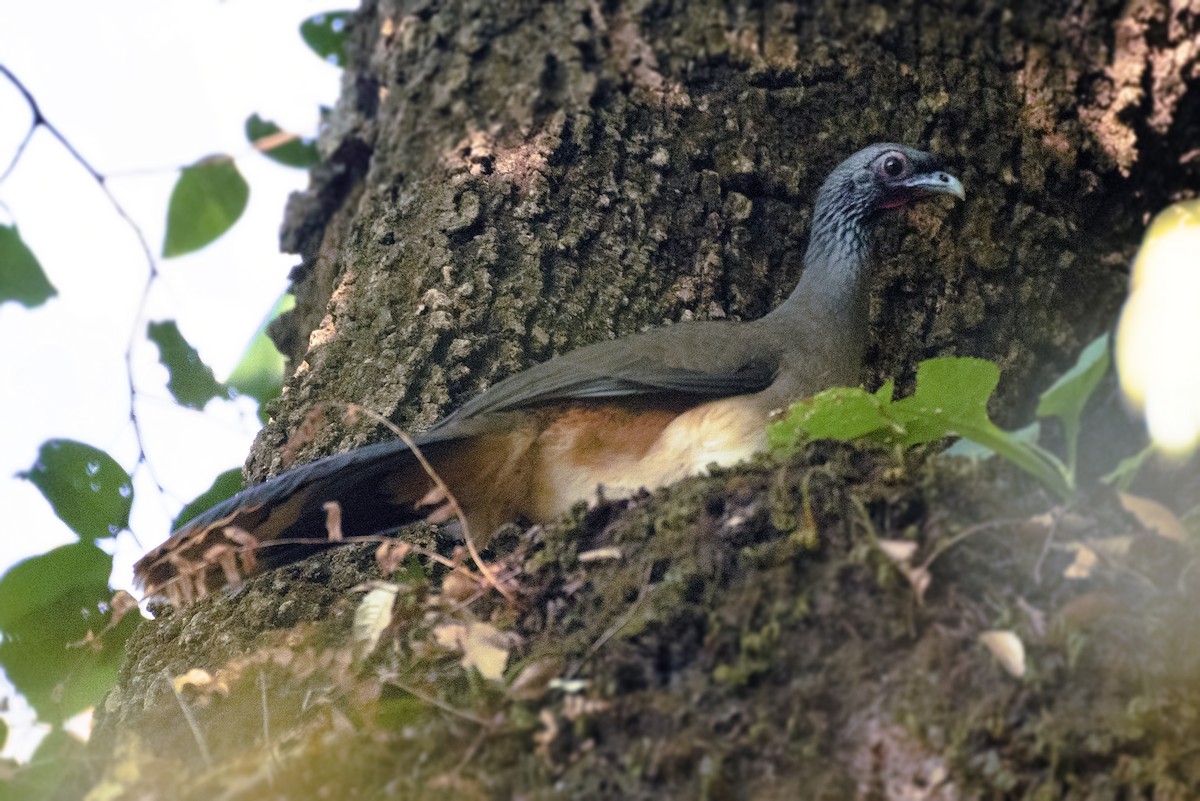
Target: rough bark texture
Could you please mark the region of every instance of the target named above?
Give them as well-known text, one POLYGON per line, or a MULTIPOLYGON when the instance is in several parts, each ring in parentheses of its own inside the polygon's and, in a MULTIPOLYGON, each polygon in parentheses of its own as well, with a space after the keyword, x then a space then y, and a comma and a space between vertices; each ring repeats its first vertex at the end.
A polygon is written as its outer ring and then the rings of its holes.
MULTIPOLYGON (((344 422, 339 404, 355 401, 415 430, 513 370, 585 343, 688 317, 757 318, 790 292, 799 273, 814 192, 828 170, 857 147, 888 138, 944 154, 969 191, 963 206, 913 211, 880 231, 868 384, 896 375, 904 387, 919 359, 935 354, 984 355, 1005 370, 996 416, 1016 420, 1085 342, 1112 322, 1146 214, 1196 187, 1200 122, 1196 2, 921 3, 529 2, 367 2, 355 25, 344 94, 323 140, 327 162, 289 209, 283 244, 303 257, 295 275, 298 309, 274 329, 297 368, 248 462, 250 479, 384 435, 371 421, 344 422)), ((350 643, 356 583, 377 574, 369 553, 344 550, 256 580, 242 591, 144 625, 102 719, 113 768, 100 785, 129 798, 171 785, 180 797, 817 798, 1193 797, 1200 785, 1188 745, 1197 735, 1196 634, 1175 631, 1198 600, 1179 570, 1195 553, 1148 536, 1136 567, 1147 584, 1100 573, 1085 585, 1063 580, 1062 554, 1041 552, 1054 534, 972 538, 943 563, 924 607, 872 539, 912 537, 928 555, 950 536, 982 521, 1028 517, 1051 503, 1007 475, 943 475, 874 453, 814 452, 685 483, 626 511, 607 509, 493 543, 495 559, 519 573, 517 606, 486 596, 467 613, 514 633, 507 682, 534 668, 589 680, 582 694, 490 684, 429 643, 449 592, 439 571, 411 569, 379 654, 360 664, 350 643), (975 643, 986 628, 1016 628, 1031 646, 1032 680, 1010 680, 975 643), (185 687, 212 760, 207 766, 165 680, 195 667, 220 681, 185 687), (619 546, 617 565, 579 563, 583 550, 619 546)), ((1071 537, 1137 530, 1104 495, 1071 537)))

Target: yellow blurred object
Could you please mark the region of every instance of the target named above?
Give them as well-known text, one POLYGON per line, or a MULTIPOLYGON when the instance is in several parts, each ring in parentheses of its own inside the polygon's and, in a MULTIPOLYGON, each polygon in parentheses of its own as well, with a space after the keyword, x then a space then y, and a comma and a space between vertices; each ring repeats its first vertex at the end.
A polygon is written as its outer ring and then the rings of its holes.
POLYGON ((1130 403, 1145 414, 1150 435, 1157 445, 1169 452, 1180 453, 1192 451, 1200 440, 1200 199, 1171 205, 1152 220, 1134 264, 1130 295, 1121 314, 1116 343, 1116 360, 1122 390, 1130 403))

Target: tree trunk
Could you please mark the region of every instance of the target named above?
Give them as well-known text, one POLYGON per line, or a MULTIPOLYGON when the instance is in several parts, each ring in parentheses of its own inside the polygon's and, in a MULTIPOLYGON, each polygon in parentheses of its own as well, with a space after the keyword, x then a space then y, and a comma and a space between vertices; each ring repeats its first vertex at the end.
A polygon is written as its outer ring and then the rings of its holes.
MULTIPOLYGON (((367 0, 354 25, 343 96, 322 141, 327 161, 289 208, 282 241, 303 258, 294 275, 297 309, 274 329, 296 368, 246 466, 253 482, 300 462, 388 436, 374 420, 342 414, 353 401, 416 431, 499 379, 559 351, 686 318, 758 318, 796 285, 817 185, 842 158, 872 141, 893 140, 943 154, 968 190, 965 205, 913 211, 883 226, 877 238, 868 386, 894 375, 903 390, 921 358, 953 354, 993 358, 1004 371, 995 417, 1016 423, 1085 342, 1112 323, 1147 214, 1197 186, 1199 9, 1177 1, 923 4, 456 0, 444 3, 367 0)), ((245 589, 145 623, 105 712, 97 749, 115 749, 104 782, 133 796, 169 787, 177 797, 234 797, 811 798, 1193 797, 1200 783, 1189 749, 1197 733, 1196 634, 1168 646, 1114 610, 1141 610, 1164 631, 1198 601, 1185 581, 1167 598, 1122 579, 1065 580, 1063 554, 1042 552, 1054 529, 1000 525, 1045 511, 1052 502, 1000 467, 970 474, 867 451, 821 448, 782 462, 767 460, 492 543, 496 563, 519 573, 515 605, 491 594, 452 614, 440 571, 410 566, 378 654, 364 659, 350 643, 358 583, 379 575, 370 553, 346 548, 251 581, 245 589), (431 645, 448 616, 468 614, 510 634, 506 690, 431 645), (926 555, 955 533, 986 525, 943 560, 923 604, 872 541, 914 531, 926 555), (990 628, 1020 629, 1033 666, 1023 681, 1006 676, 975 640, 990 628), (206 670, 177 700, 166 678, 206 670), (622 558, 580 563, 579 553, 617 547, 622 558), (1148 640, 1161 652, 1146 664, 1127 657, 1148 640), (568 684, 522 686, 539 670, 568 684), (136 763, 140 779, 117 775, 136 763)), ((1133 531, 1150 544, 1141 569, 1153 587, 1172 586, 1184 547, 1156 542, 1101 494, 1083 524, 1133 531)))

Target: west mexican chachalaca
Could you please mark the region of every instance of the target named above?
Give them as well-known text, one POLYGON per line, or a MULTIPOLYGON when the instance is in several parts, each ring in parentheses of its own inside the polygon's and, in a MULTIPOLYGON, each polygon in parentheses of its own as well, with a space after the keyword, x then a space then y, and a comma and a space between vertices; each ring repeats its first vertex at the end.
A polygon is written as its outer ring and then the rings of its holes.
MULTIPOLYGON (((873 225, 880 213, 933 195, 965 196, 961 182, 943 171, 936 156, 885 142, 864 148, 837 167, 819 189, 802 277, 786 301, 763 318, 749 322, 688 322, 591 345, 556 357, 495 384, 416 438, 415 442, 456 497, 471 531, 486 534, 505 522, 552 520, 602 487, 607 498, 660 487, 716 464, 731 465, 762 449, 771 412, 827 387, 859 384, 868 323, 869 267, 873 225)), ((180 601, 199 597, 250 570, 291 561, 313 549, 261 547, 270 540, 327 542, 327 503, 336 502, 344 536, 380 534, 422 519, 440 523, 453 517, 450 505, 402 441, 387 441, 316 460, 246 490, 194 518, 137 563, 134 576, 146 590, 180 601)))

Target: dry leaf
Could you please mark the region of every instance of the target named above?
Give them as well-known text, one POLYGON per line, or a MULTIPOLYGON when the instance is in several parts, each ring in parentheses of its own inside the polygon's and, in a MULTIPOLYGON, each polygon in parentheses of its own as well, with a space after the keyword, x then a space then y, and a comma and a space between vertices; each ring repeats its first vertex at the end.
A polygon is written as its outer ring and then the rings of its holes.
POLYGON ((481 587, 479 582, 458 571, 451 571, 442 580, 442 595, 454 603, 461 603, 480 591, 481 587))
POLYGON ((880 539, 878 545, 881 551, 893 561, 899 563, 908 563, 916 552, 918 547, 917 543, 906 540, 880 539))
POLYGON ((369 590, 355 610, 352 637, 362 657, 371 654, 377 646, 380 638, 392 620, 392 612, 397 594, 400 589, 399 585, 373 581, 369 590))
POLYGON ((1166 538, 1182 543, 1187 537, 1187 532, 1182 522, 1169 508, 1154 500, 1137 496, 1122 492, 1118 494, 1122 507, 1137 520, 1146 529, 1166 538))
POLYGON ((982 633, 979 637, 980 642, 986 647, 1009 674, 1017 678, 1022 678, 1026 671, 1024 646, 1019 637, 1011 631, 1003 630, 993 630, 982 633))
POLYGON ((540 711, 539 718, 545 729, 534 734, 533 738, 537 745, 535 753, 548 763, 552 763, 550 749, 559 734, 559 728, 556 716, 548 709, 544 708, 540 711))
POLYGON ((918 605, 922 605, 924 597, 931 583, 932 576, 926 565, 912 566, 911 561, 919 546, 915 543, 905 540, 880 539, 877 546, 895 565, 911 584, 918 605))
POLYGON ((381 542, 374 555, 381 572, 385 576, 389 576, 397 571, 402 563, 412 551, 412 544, 401 540, 393 539, 381 542))
POLYGON ((467 669, 474 667, 486 678, 493 680, 501 680, 507 662, 510 637, 500 632, 488 623, 469 621, 465 624, 455 623, 438 626, 433 629, 433 633, 438 643, 447 648, 461 651, 463 655, 460 663, 467 669))
POLYGON ((193 668, 182 675, 175 677, 171 682, 176 693, 181 693, 186 687, 191 686, 203 690, 213 689, 224 694, 228 692, 228 686, 223 682, 216 681, 209 672, 198 668, 193 668))
POLYGON ((336 501, 329 501, 324 503, 322 507, 326 513, 326 527, 328 540, 332 542, 339 542, 344 540, 341 522, 342 514, 341 505, 336 501))
POLYGON ((1098 559, 1096 551, 1080 542, 1066 543, 1065 547, 1075 552, 1075 559, 1063 572, 1064 577, 1070 579, 1085 579, 1089 577, 1098 559))

